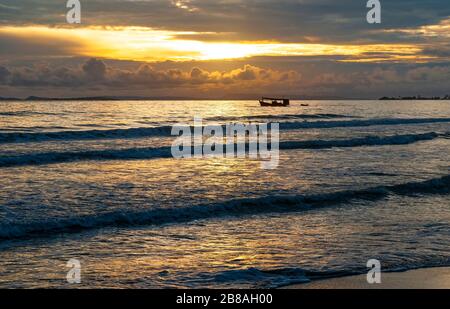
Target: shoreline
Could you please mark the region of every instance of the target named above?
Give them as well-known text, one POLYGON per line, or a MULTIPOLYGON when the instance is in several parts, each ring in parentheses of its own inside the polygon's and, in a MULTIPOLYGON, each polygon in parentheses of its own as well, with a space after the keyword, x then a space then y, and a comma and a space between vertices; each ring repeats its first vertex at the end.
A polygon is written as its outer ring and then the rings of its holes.
POLYGON ((433 267, 431 268, 422 268, 400 272, 387 272, 381 274, 381 284, 369 284, 366 279, 366 274, 333 278, 328 279, 314 280, 308 283, 288 285, 280 289, 450 289, 450 267, 433 267))

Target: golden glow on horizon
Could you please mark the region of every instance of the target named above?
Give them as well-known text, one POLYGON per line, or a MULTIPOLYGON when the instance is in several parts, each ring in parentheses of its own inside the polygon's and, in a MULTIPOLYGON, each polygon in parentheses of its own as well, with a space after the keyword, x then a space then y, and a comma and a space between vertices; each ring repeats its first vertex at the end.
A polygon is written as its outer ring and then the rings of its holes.
POLYGON ((347 56, 352 58, 343 61, 367 62, 376 61, 413 61, 420 60, 419 54, 423 48, 416 45, 396 44, 346 45, 302 43, 254 42, 206 42, 198 40, 185 40, 176 38, 181 35, 193 35, 206 33, 164 31, 141 27, 100 27, 78 28, 52 28, 40 26, 16 27, 6 26, 0 28, 0 34, 18 37, 22 39, 38 42, 48 42, 52 40, 69 45, 64 49, 74 55, 125 60, 146 61, 161 61, 170 60, 177 61, 233 59, 257 56, 347 56), (387 57, 381 56, 385 52, 387 57), (378 54, 373 56, 369 54, 378 54))

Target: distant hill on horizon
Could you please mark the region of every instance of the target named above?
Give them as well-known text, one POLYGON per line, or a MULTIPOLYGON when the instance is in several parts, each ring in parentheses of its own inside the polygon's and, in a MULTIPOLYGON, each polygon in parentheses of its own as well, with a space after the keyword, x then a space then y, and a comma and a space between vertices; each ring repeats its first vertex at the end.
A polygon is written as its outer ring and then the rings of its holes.
POLYGON ((437 96, 433 97, 423 97, 419 95, 420 96, 404 97, 383 97, 378 100, 450 100, 450 95, 448 95, 441 97, 437 96))
POLYGON ((112 101, 135 100, 187 100, 187 98, 177 97, 129 97, 123 96, 118 97, 114 96, 105 96, 83 97, 72 97, 66 98, 58 97, 60 98, 54 97, 48 97, 30 96, 26 98, 16 98, 0 97, 0 101, 112 101))

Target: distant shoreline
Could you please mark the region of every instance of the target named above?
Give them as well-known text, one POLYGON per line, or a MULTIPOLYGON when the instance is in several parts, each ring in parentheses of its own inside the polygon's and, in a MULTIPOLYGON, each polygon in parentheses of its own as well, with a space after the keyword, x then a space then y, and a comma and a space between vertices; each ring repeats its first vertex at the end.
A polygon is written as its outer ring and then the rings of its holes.
POLYGON ((423 97, 419 96, 407 97, 383 97, 378 100, 450 100, 450 95, 447 95, 443 97, 435 96, 437 97, 423 97))
MULTIPOLYGON (((72 97, 66 98, 46 97, 30 96, 26 98, 4 97, 0 97, 0 101, 77 101, 219 101, 234 100, 239 101, 258 100, 258 97, 250 98, 220 98, 216 99, 206 98, 171 97, 108 97, 104 96, 86 97, 72 97)), ((423 97, 419 96, 409 97, 382 97, 378 99, 370 98, 300 98, 294 97, 290 100, 307 101, 329 101, 358 100, 383 101, 391 100, 396 101, 405 100, 409 101, 450 100, 450 94, 443 97, 435 96, 437 97, 423 97)))
POLYGON ((93 97, 74 97, 66 98, 44 97, 31 96, 26 98, 14 98, 0 97, 0 101, 122 101, 131 100, 135 101, 156 100, 195 100, 195 99, 176 97, 117 97, 107 97, 103 96, 93 97))

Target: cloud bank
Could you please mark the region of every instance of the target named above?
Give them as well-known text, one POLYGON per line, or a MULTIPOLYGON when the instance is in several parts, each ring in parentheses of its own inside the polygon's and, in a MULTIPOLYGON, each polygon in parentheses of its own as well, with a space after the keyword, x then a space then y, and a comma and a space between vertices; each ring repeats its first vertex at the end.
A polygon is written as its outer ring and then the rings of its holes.
POLYGON ((19 67, 0 66, 0 89, 25 91, 26 95, 35 95, 43 93, 63 93, 67 96, 78 96, 82 92, 91 95, 123 95, 138 94, 147 96, 160 95, 184 96, 198 98, 220 98, 224 97, 241 98, 272 93, 288 95, 360 97, 376 97, 380 94, 393 95, 410 94, 411 87, 415 87, 417 94, 445 94, 441 89, 450 89, 450 65, 420 65, 416 66, 406 65, 395 68, 385 65, 370 67, 366 70, 345 63, 340 71, 313 70, 314 64, 309 63, 297 70, 267 68, 253 64, 245 64, 239 67, 221 71, 208 69, 197 66, 190 68, 176 68, 176 63, 171 63, 169 67, 164 68, 165 64, 160 64, 156 67, 146 63, 134 63, 135 68, 123 68, 108 64, 99 59, 91 58, 76 66, 52 65, 44 64, 19 67), (298 71, 309 72, 304 75, 298 71))

